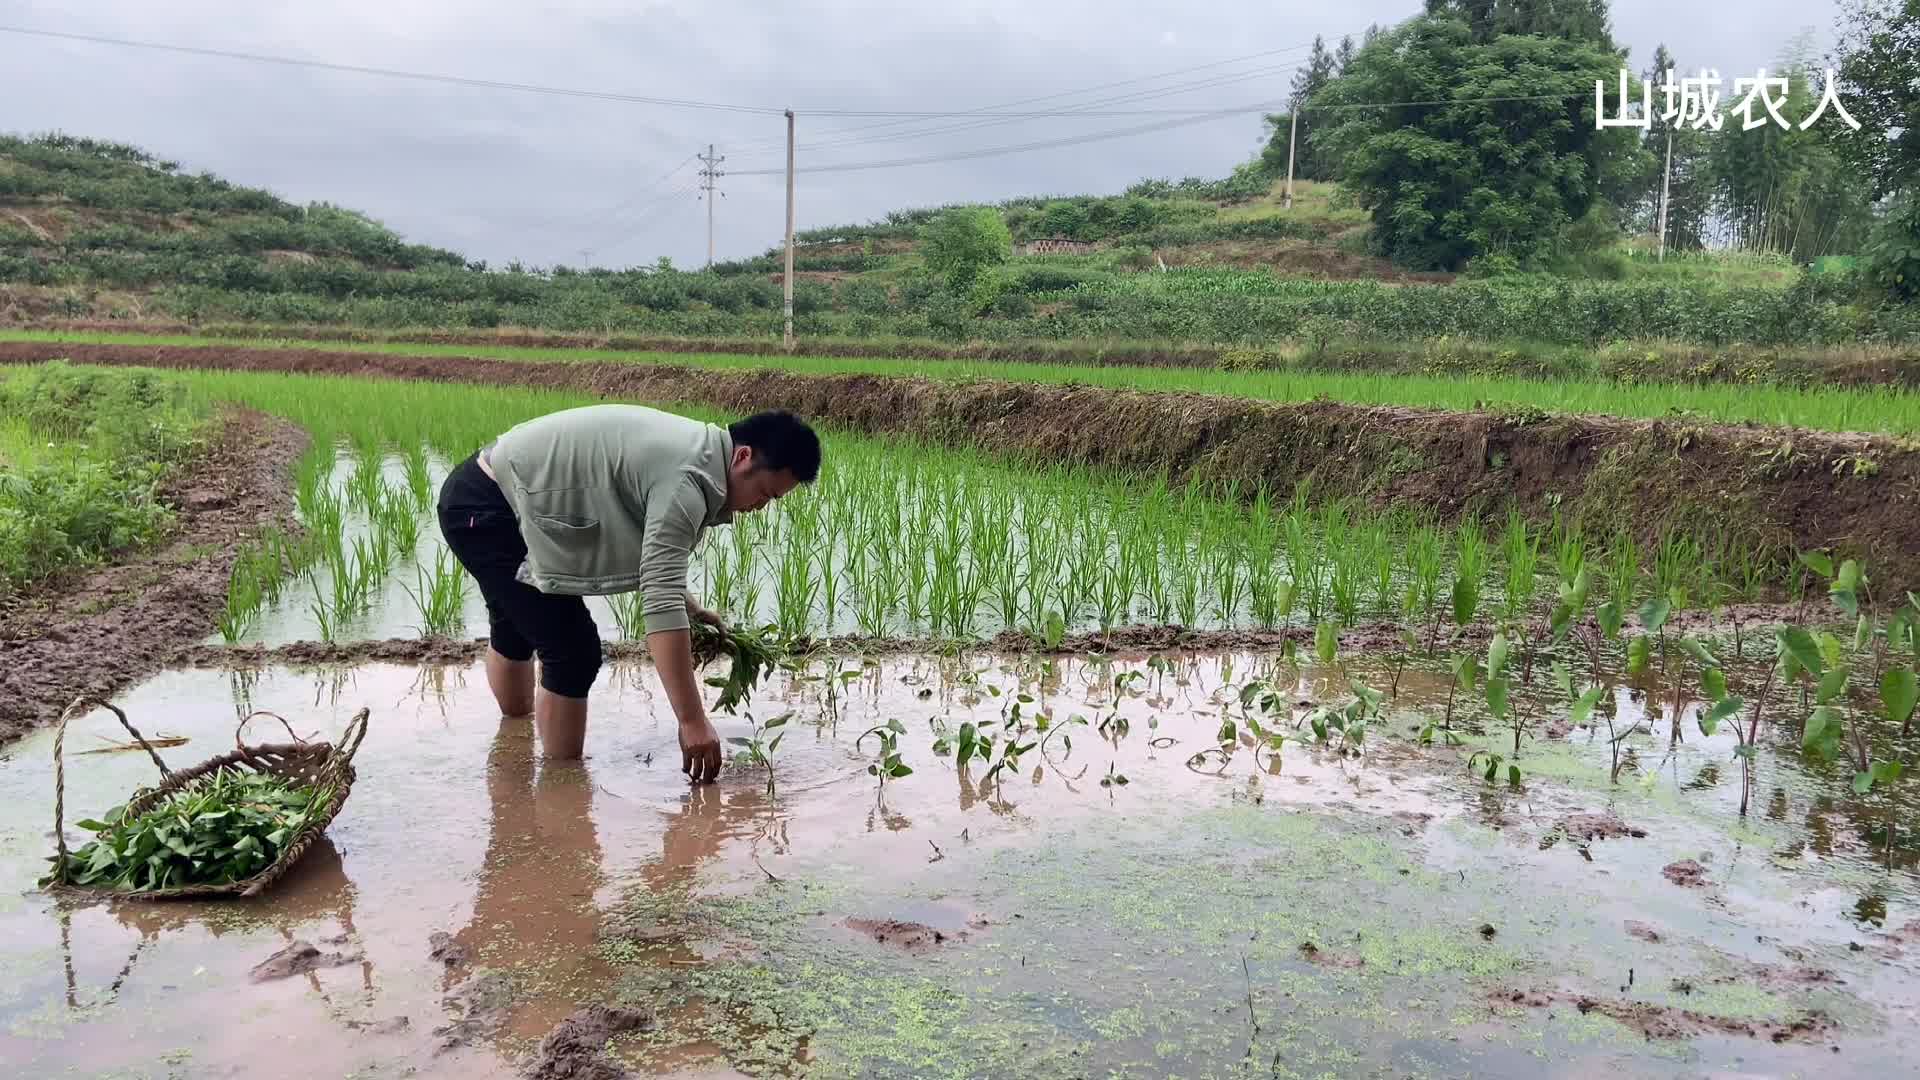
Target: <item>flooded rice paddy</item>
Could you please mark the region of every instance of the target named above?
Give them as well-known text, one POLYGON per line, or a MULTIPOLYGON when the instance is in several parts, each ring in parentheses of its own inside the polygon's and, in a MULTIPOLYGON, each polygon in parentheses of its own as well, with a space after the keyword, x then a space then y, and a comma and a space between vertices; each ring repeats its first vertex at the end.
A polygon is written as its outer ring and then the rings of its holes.
MULTIPOLYGON (((756 721, 792 713, 772 771, 736 764, 714 785, 690 789, 681 775, 672 717, 647 666, 613 667, 596 689, 585 764, 540 764, 526 722, 499 719, 478 667, 168 672, 119 700, 142 731, 190 740, 161 753, 183 766, 225 750, 239 715, 268 708, 324 739, 364 705, 374 715, 352 796, 322 845, 263 899, 215 904, 58 902, 34 887, 51 844, 51 730, 0 751, 0 1058, 10 1076, 682 1076, 1769 1076, 1906 1073, 1920 1043, 1920 897, 1909 784, 1860 798, 1792 753, 1762 746, 1755 813, 1742 824, 1732 738, 1635 736, 1616 786, 1603 730, 1527 743, 1523 787, 1484 784, 1464 767, 1471 750, 1511 739, 1468 734, 1466 746, 1421 748, 1408 735, 1445 700, 1446 673, 1409 670, 1385 725, 1353 753, 1290 740, 1276 753, 1238 741, 1211 752, 1246 680, 1263 677, 1304 704, 1331 695, 1347 673, 1246 655, 1179 656, 1150 670, 1142 660, 974 656, 844 660, 762 688, 751 704, 756 721), (993 778, 979 760, 957 770, 950 749, 963 722, 997 733, 1014 708, 1050 717, 1049 739, 993 778), (892 719, 909 775, 879 783, 870 729, 892 719)), ((143 753, 77 754, 120 734, 102 711, 69 732, 68 818, 100 813, 153 775, 143 753)), ((716 717, 724 737, 750 734, 745 718, 716 717)), ((1629 723, 1643 702, 1620 690, 1619 722, 1629 723)))

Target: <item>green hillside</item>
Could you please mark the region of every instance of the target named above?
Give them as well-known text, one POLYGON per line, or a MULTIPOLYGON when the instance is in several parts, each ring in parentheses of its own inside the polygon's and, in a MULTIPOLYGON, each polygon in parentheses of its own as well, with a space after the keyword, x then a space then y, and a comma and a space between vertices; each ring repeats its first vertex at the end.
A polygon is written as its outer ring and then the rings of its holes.
MULTIPOLYGON (((1301 182, 1289 209, 1273 183, 1244 169, 1225 181, 1139 182, 1119 195, 1017 199, 990 206, 897 211, 869 224, 812 229, 797 238, 796 330, 811 341, 919 351, 918 343, 1095 351, 1227 349, 1237 363, 1450 371, 1464 367, 1522 373, 1565 365, 1541 352, 1641 341, 1691 349, 1752 345, 1801 349, 1920 339, 1920 314, 1863 292, 1850 272, 1812 273, 1777 255, 1693 255, 1657 262, 1618 239, 1606 259, 1552 271, 1460 275, 1404 270, 1368 252, 1369 220, 1338 184, 1301 182), (997 241, 963 277, 930 266, 924 240, 936 223, 982 213, 997 241), (1026 254, 1031 240, 1074 240, 1074 254, 1026 254)), ((664 264, 626 269, 494 268, 406 240, 363 215, 321 203, 305 207, 207 174, 192 175, 137 148, 54 135, 0 138, 0 325, 41 326, 84 321, 182 325, 242 324, 301 334, 300 327, 453 333, 510 328, 591 335, 689 339, 716 347, 777 339, 782 332, 780 252, 689 273, 664 264)), ((1674 357, 1642 350, 1654 367, 1671 371, 1674 357)), ((1770 360, 1748 368, 1768 377, 1783 366, 1770 360)), ((1719 378, 1722 366, 1684 361, 1719 378)))
POLYGON ((0 306, 0 321, 45 315, 135 317, 169 307, 157 294, 183 285, 238 291, 337 292, 363 278, 396 271, 464 271, 465 261, 455 253, 405 242, 398 234, 363 215, 325 203, 297 206, 263 190, 240 186, 208 173, 187 174, 176 164, 130 146, 58 135, 30 139, 0 135, 0 306))

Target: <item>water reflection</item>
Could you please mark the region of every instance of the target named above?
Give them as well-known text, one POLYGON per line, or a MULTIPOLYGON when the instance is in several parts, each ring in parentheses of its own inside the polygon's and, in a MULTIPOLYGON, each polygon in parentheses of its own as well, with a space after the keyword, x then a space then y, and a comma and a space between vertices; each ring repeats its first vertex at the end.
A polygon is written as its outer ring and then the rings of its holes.
POLYGON ((764 842, 768 854, 784 854, 788 849, 785 812, 769 800, 764 786, 735 786, 725 783, 688 785, 676 811, 661 814, 661 855, 640 867, 639 878, 655 894, 681 893, 693 882, 702 864, 718 858, 730 841, 747 837, 756 854, 764 842))
POLYGON ((487 966, 537 966, 561 978, 578 975, 590 962, 599 920, 593 897, 603 878, 602 853, 592 813, 593 785, 590 767, 582 762, 536 762, 532 724, 528 718, 504 718, 485 760, 489 814, 488 837, 469 923, 454 934, 454 941, 487 966))

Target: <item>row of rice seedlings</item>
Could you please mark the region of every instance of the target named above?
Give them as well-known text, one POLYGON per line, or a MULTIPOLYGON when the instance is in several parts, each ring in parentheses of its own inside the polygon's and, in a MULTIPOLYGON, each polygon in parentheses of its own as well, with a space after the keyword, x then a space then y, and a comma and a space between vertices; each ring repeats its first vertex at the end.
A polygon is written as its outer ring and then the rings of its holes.
POLYGON ((869 461, 840 459, 819 486, 736 528, 731 542, 702 560, 710 601, 723 612, 765 615, 740 603, 741 586, 753 569, 735 554, 755 545, 764 552, 759 568, 773 591, 772 621, 791 633, 851 627, 873 636, 903 631, 968 638, 996 625, 1039 633, 1053 621, 1109 628, 1137 620, 1276 626, 1303 614, 1307 622, 1405 618, 1436 629, 1443 611, 1460 620, 1525 611, 1540 601, 1545 545, 1552 544, 1556 564, 1584 558, 1585 538, 1560 522, 1543 531, 1515 516, 1494 550, 1479 529, 1449 530, 1406 514, 1366 514, 1341 501, 1311 507, 1302 494, 1280 505, 1260 491, 1245 506, 1153 480, 1102 489, 1070 471, 1048 472, 1018 487, 958 471, 945 475, 919 461, 892 472, 869 461), (1492 593, 1506 598, 1500 611, 1482 611, 1482 597, 1492 593))
MULTIPOLYGON (((383 473, 384 452, 376 445, 364 442, 356 448, 355 464, 338 490, 332 484, 334 456, 322 449, 303 458, 295 469, 295 505, 304 535, 296 544, 274 530, 239 554, 230 574, 227 601, 219 626, 223 639, 234 642, 252 630, 263 611, 279 603, 287 580, 304 579, 310 590, 306 607, 321 638, 333 641, 344 627, 369 610, 378 591, 398 565, 411 561, 418 546, 422 514, 432 491, 424 446, 403 454, 408 478, 401 485, 387 481, 383 473), (357 521, 365 526, 349 539, 349 528, 357 521)), ((446 582, 439 563, 431 574, 415 566, 421 588, 414 596, 423 627, 458 626, 458 618, 448 616, 444 608, 453 596, 464 597, 464 585, 446 582)))
POLYGON ((298 572, 311 562, 313 548, 308 544, 292 540, 279 527, 270 527, 259 540, 240 548, 231 570, 223 610, 218 622, 218 629, 223 639, 231 644, 251 631, 264 607, 278 602, 290 575, 298 572))
MULTIPOLYGON (((1416 617, 1436 633, 1442 622, 1462 623, 1543 602, 1538 577, 1579 561, 1608 592, 1629 598, 1677 586, 1702 598, 1754 595, 1778 567, 1750 552, 1705 551, 1678 533, 1645 560, 1631 537, 1583 534, 1577 522, 1556 522, 1496 534, 1363 510, 1354 502, 1311 498, 1305 490, 1231 492, 1172 482, 1163 476, 1123 477, 1078 467, 1006 465, 964 450, 828 434, 828 464, 819 483, 722 532, 699 553, 697 583, 707 603, 740 622, 775 622, 792 631, 969 637, 1008 627, 1041 634, 1054 625, 1113 626, 1136 621, 1265 626, 1416 617), (1731 584, 1702 576, 1708 558, 1739 566, 1731 584)), ((372 445, 399 448, 411 505, 424 509, 431 497, 426 450, 456 461, 520 420, 594 399, 562 392, 218 372, 191 375, 209 393, 289 416, 314 431, 318 444, 361 447, 346 486, 348 507, 372 508, 372 445)), ((302 472, 302 521, 313 522, 320 488, 302 472)), ((724 422, 707 409, 687 413, 724 422)))

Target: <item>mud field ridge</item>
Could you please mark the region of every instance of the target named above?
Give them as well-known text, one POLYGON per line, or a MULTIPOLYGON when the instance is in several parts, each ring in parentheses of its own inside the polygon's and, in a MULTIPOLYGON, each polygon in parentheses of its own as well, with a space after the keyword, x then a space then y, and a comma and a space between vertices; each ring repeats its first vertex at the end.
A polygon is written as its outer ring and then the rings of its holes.
POLYGON ((293 527, 290 478, 293 465, 310 443, 308 435, 292 423, 237 408, 223 415, 219 432, 203 455, 167 484, 160 495, 178 514, 165 541, 104 566, 62 574, 31 586, 0 611, 0 746, 53 719, 78 695, 112 695, 147 674, 175 664, 192 643, 214 629, 224 605, 232 564, 241 546, 271 524, 293 527))

